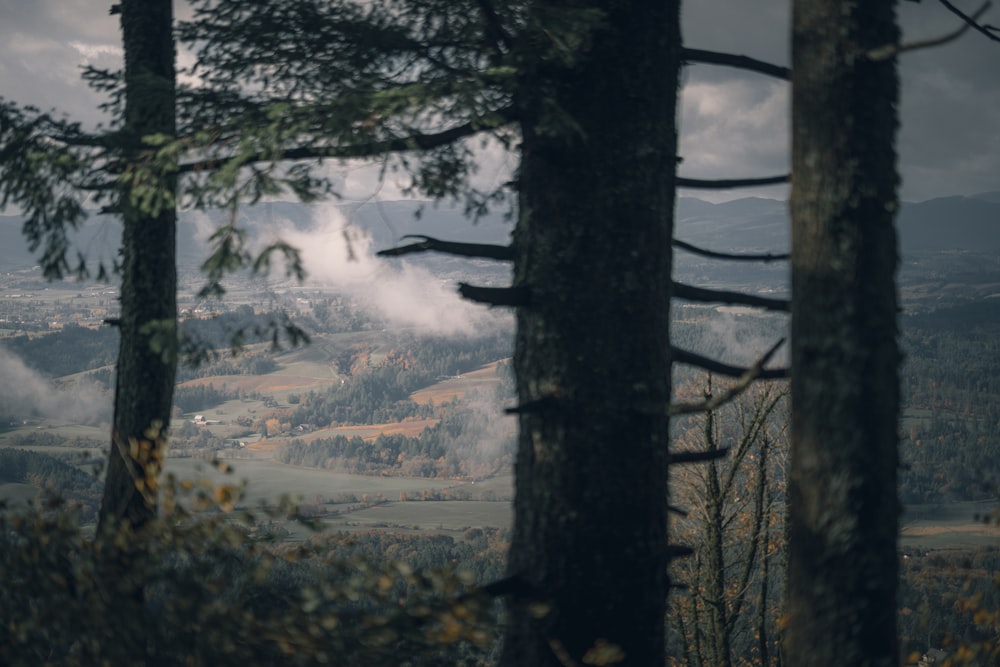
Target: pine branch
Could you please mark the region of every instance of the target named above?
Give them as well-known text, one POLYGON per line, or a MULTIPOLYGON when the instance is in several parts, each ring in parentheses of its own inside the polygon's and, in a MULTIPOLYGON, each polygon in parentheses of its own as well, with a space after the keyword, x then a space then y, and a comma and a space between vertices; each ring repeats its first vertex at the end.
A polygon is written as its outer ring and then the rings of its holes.
POLYGON ((515 307, 528 305, 530 300, 530 290, 526 287, 507 287, 499 288, 476 286, 465 283, 459 283, 459 293, 462 297, 475 302, 496 306, 515 307))
POLYGON ((512 246, 503 246, 491 244, 469 243, 445 241, 422 235, 405 235, 403 239, 414 238, 423 240, 413 244, 382 250, 376 253, 378 256, 391 257, 430 251, 434 251, 459 256, 507 261, 513 260, 514 255, 512 246))
POLYGON ((737 304, 763 308, 767 310, 782 312, 790 312, 790 302, 786 299, 780 299, 764 297, 726 290, 717 290, 697 287, 677 282, 673 282, 673 297, 691 301, 714 303, 737 304))
MULTIPOLYGON (((262 152, 242 158, 243 163, 290 161, 317 159, 353 159, 379 156, 389 153, 416 151, 426 151, 445 146, 487 130, 495 129, 512 121, 514 117, 513 108, 506 108, 495 113, 497 120, 490 122, 480 119, 467 122, 437 133, 425 134, 421 133, 366 143, 337 146, 302 146, 274 152, 262 152)), ((228 158, 212 158, 179 165, 178 173, 186 173, 216 169, 228 158)))
POLYGON ((508 51, 512 50, 512 40, 510 36, 504 28, 495 8, 490 0, 476 0, 483 15, 486 35, 493 42, 494 50, 498 56, 502 56, 504 51, 508 51))
MULTIPOLYGON (((716 360, 672 345, 671 350, 673 362, 694 366, 727 377, 740 378, 751 369, 727 364, 716 360)), ((790 377, 790 368, 777 368, 775 369, 762 369, 757 376, 761 379, 782 379, 790 377)))
POLYGON ((676 177, 675 182, 677 187, 681 187, 695 189, 726 189, 761 186, 785 183, 790 182, 790 175, 786 174, 760 178, 732 179, 697 179, 682 177, 676 177))
POLYGON ((788 81, 791 76, 790 68, 769 63, 745 56, 699 49, 683 48, 681 52, 682 59, 689 63, 697 63, 721 65, 752 71, 788 81))
POLYGON ((736 261, 759 261, 767 263, 774 261, 785 261, 790 258, 790 254, 786 253, 780 254, 737 254, 717 252, 701 248, 674 238, 672 242, 673 247, 682 249, 693 254, 715 259, 720 259, 736 261))

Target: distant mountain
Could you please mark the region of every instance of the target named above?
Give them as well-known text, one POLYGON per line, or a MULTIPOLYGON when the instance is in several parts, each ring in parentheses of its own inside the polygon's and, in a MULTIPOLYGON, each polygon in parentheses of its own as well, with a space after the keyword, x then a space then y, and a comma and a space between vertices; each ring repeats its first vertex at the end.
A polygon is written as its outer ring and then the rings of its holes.
MULTIPOLYGON (((789 220, 786 202, 771 199, 745 198, 717 204, 682 196, 677 203, 676 235, 678 239, 716 250, 786 252, 789 246, 789 220)), ((401 243, 403 235, 420 234, 459 241, 508 244, 512 225, 497 213, 485 217, 475 224, 467 220, 460 209, 423 202, 397 201, 341 204, 331 206, 343 220, 370 235, 377 250, 401 243)), ((955 250, 1000 250, 1000 192, 989 192, 967 197, 947 197, 903 205, 898 221, 903 253, 955 250)), ((252 228, 267 229, 272 223, 290 225, 301 230, 317 227, 325 221, 314 219, 332 209, 287 202, 274 202, 241 209, 240 220, 252 228)), ((200 263, 208 251, 203 240, 208 230, 227 218, 224 212, 181 213, 177 241, 181 264, 200 263)), ((75 236, 75 246, 88 257, 109 260, 116 256, 120 237, 119 223, 109 216, 93 216, 75 236)), ((21 234, 21 218, 0 215, 0 269, 35 265, 21 234)))
POLYGON ((903 253, 952 250, 989 250, 1000 249, 1000 193, 988 193, 977 197, 947 197, 904 205, 898 221, 902 243, 903 253), (982 196, 996 198, 991 200, 982 196))
POLYGON ((789 223, 786 203, 778 200, 758 198, 745 198, 717 204, 708 203, 694 198, 678 198, 675 226, 675 234, 678 239, 717 251, 747 251, 787 252, 789 245, 789 223))
MULTIPOLYGON (((967 197, 945 197, 914 203, 904 203, 897 221, 903 253, 961 250, 987 251, 1000 249, 1000 191, 967 197)), ((678 238, 698 245, 703 244, 714 249, 769 249, 773 251, 787 250, 789 242, 789 219, 785 201, 754 198, 740 199, 720 204, 713 204, 681 197, 677 207, 676 233, 678 238)))
POLYGON ((970 195, 971 198, 986 201, 997 203, 1000 203, 1000 191, 990 191, 992 192, 987 192, 970 195))
MULTIPOLYGON (((513 225, 498 214, 491 214, 474 223, 470 222, 458 208, 413 201, 395 201, 359 204, 338 204, 331 206, 343 219, 345 224, 354 226, 371 236, 374 249, 383 249, 402 242, 403 235, 416 234, 469 242, 506 244, 513 225)), ((272 225, 289 225, 300 230, 307 230, 327 222, 315 219, 331 209, 288 202, 273 202, 244 208, 239 213, 239 222, 250 229, 265 230, 272 225)), ((223 224, 229 215, 226 211, 181 212, 178 225, 178 261, 182 264, 199 264, 208 255, 205 239, 211 228, 223 224)), ((94 215, 82 227, 71 235, 74 240, 74 253, 77 249, 90 259, 102 259, 108 262, 117 256, 120 239, 120 223, 111 216, 94 215)), ((21 232, 23 218, 12 216, 0 216, 0 269, 24 268, 37 264, 37 257, 28 251, 27 243, 21 232)))

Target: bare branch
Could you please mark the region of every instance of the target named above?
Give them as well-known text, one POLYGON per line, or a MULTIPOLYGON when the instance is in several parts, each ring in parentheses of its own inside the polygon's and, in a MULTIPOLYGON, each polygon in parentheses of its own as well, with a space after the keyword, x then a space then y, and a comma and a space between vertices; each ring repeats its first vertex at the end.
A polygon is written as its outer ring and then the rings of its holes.
POLYGON ((687 62, 710 64, 727 66, 756 72, 784 80, 790 80, 791 74, 790 68, 776 65, 745 56, 699 49, 683 48, 681 54, 682 59, 687 62))
POLYGON ((777 312, 789 312, 791 303, 786 299, 780 299, 764 297, 726 290, 717 290, 697 287, 677 282, 673 282, 673 296, 682 299, 700 302, 736 304, 758 307, 777 312))
POLYGON ((946 0, 938 0, 957 13, 965 22, 956 30, 939 37, 922 40, 896 45, 888 45, 869 51, 867 56, 870 61, 883 61, 894 57, 901 53, 935 47, 958 39, 971 27, 975 28, 990 38, 999 41, 997 37, 988 32, 986 28, 979 25, 976 20, 991 7, 992 3, 988 0, 970 16, 966 16, 955 8, 949 6, 946 0))
POLYGON ((430 251, 434 251, 459 256, 507 261, 513 260, 514 253, 512 247, 491 244, 469 243, 445 241, 422 235, 405 235, 403 239, 414 238, 423 240, 413 244, 382 250, 376 253, 379 256, 391 257, 430 251))
MULTIPOLYGON (((968 16, 952 4, 946 0, 937 0, 950 11, 962 19, 968 25, 993 41, 1000 41, 1000 37, 991 33, 998 30, 992 26, 980 26, 977 21, 978 16, 968 16)), ((989 7, 991 3, 987 2, 985 7, 979 11, 984 11, 989 7)))
POLYGON ((767 263, 774 261, 785 261, 790 258, 790 254, 786 253, 780 254, 737 254, 717 252, 701 248, 674 238, 672 242, 673 247, 682 249, 693 254, 715 259, 720 259, 738 261, 759 261, 767 263))
MULTIPOLYGON (((674 363, 681 363, 697 367, 727 377, 740 378, 751 369, 727 364, 716 360, 672 345, 671 350, 672 358, 674 363)), ((786 368, 777 368, 773 369, 761 369, 758 375, 759 379, 782 379, 790 377, 790 370, 786 368)))
POLYGON ((790 175, 786 174, 760 178, 734 179, 720 179, 712 180, 677 177, 675 180, 677 187, 681 187, 695 189, 728 189, 746 187, 752 187, 786 183, 790 182, 790 175))
POLYGON ((526 287, 507 287, 499 288, 475 286, 465 283, 459 283, 459 295, 469 300, 494 306, 503 306, 512 307, 529 305, 530 290, 526 287))
MULTIPOLYGON (((405 235, 403 239, 422 239, 418 243, 382 250, 375 254, 382 256, 390 257, 423 252, 434 251, 461 256, 508 261, 513 260, 514 255, 512 246, 456 242, 441 240, 424 235, 405 235)), ((741 254, 725 253, 704 249, 674 238, 672 246, 702 256, 710 258, 737 261, 754 261, 767 262, 788 260, 790 255, 786 253, 778 254, 741 254)))
POLYGON ((692 555, 694 551, 691 547, 684 545, 666 545, 667 557, 671 560, 692 555))
POLYGON ((704 462, 716 460, 724 457, 729 453, 729 448, 720 448, 718 449, 703 451, 692 451, 674 452, 670 453, 669 458, 671 464, 683 464, 704 462))
POLYGON ((751 367, 744 373, 737 383, 721 394, 700 402, 672 404, 668 407, 667 411, 670 416, 698 413, 712 411, 733 400, 745 391, 755 380, 759 378, 764 366, 784 343, 786 339, 782 338, 751 367))

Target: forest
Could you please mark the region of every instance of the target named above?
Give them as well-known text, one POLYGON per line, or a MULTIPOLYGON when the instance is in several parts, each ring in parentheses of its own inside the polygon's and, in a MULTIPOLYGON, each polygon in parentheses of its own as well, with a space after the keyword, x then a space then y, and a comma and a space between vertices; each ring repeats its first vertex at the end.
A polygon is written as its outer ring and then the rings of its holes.
MULTIPOLYGON (((935 39, 904 37, 895 1, 792 0, 787 23, 769 21, 760 43, 779 44, 780 63, 699 46, 688 38, 699 7, 678 2, 487 0, 288 1, 196 0, 175 20, 172 0, 119 0, 110 9, 120 31, 113 64, 88 62, 83 79, 103 100, 86 102, 104 120, 86 123, 28 102, 0 100, 0 206, 21 213, 25 238, 44 278, 118 279, 113 406, 96 526, 80 520, 83 509, 46 496, 0 514, 0 662, 7 664, 222 664, 353 665, 496 664, 506 667, 685 664, 885 667, 920 660, 920 650, 942 647, 961 663, 992 664, 1000 657, 992 554, 900 553, 901 495, 928 504, 988 494, 942 462, 960 460, 989 479, 994 396, 947 371, 928 380, 901 380, 899 212, 903 171, 945 178, 952 169, 906 165, 901 60, 964 36, 1000 42, 996 27, 946 1, 927 4, 961 27, 935 39), (435 475, 407 479, 417 490, 446 475, 448 487, 485 487, 508 461, 504 437, 478 464, 464 467, 443 448, 483 425, 461 402, 417 403, 410 392, 468 369, 509 357, 513 459, 510 533, 463 531, 462 535, 302 537, 323 518, 287 497, 251 508, 228 460, 213 458, 214 483, 173 475, 169 449, 177 379, 209 385, 180 398, 214 400, 236 395, 178 369, 185 361, 218 362, 220 349, 308 342, 309 333, 287 317, 238 308, 250 326, 223 317, 191 326, 179 304, 178 211, 188 207, 205 213, 199 299, 222 299, 242 277, 303 284, 310 268, 351 268, 353 287, 405 308, 418 298, 367 271, 371 249, 336 219, 310 240, 285 224, 254 237, 244 211, 286 195, 305 203, 347 196, 356 186, 356 169, 365 170, 368 202, 388 186, 404 197, 455 203, 472 223, 492 210, 513 221, 508 242, 404 235, 377 253, 385 260, 429 252, 504 266, 498 274, 462 278, 453 288, 468 303, 513 311, 514 329, 496 338, 343 349, 323 361, 324 389, 315 377, 286 380, 263 358, 219 365, 217 370, 268 370, 275 395, 260 400, 259 441, 229 443, 235 457, 272 454, 318 464, 322 470, 273 465, 329 480, 328 466, 395 474, 411 462, 435 475), (790 249, 728 248, 720 233, 703 248, 679 239, 675 225, 678 191, 774 187, 788 197, 790 249), (743 141, 698 132, 697 107, 724 106, 729 116, 768 116, 756 103, 701 95, 695 77, 707 67, 735 90, 749 80, 758 99, 781 95, 781 121, 741 125, 752 136, 781 147, 747 160, 729 159, 743 141), (680 302, 720 313, 762 312, 787 319, 780 332, 717 354, 718 338, 699 351, 694 317, 671 319, 680 302), (675 248, 722 262, 787 262, 791 290, 677 277, 675 248), (88 257, 71 242, 96 205, 121 221, 120 245, 110 256, 88 257), (317 430, 416 417, 436 422, 422 436, 328 437, 317 430), (442 569, 355 557, 345 541, 380 550, 451 558, 442 569), (956 565, 968 581, 954 594, 958 578, 929 572, 956 565), (506 559, 496 569, 484 559, 502 550, 506 559), (706 142, 727 150, 707 156, 706 142)), ((919 320, 912 349, 950 360, 963 346, 919 320)), ((208 450, 224 424, 201 417, 178 428, 208 450)), ((19 481, 69 474, 15 452, 19 481)), ((701 21, 741 38, 740 14, 725 11, 701 21)), ((50 365, 64 373, 74 364, 62 354, 50 365)), ((88 352, 108 368, 107 347, 88 352)), ((330 307, 313 313, 330 327, 330 307)), ((10 428, 45 430, 23 420, 10 428)))

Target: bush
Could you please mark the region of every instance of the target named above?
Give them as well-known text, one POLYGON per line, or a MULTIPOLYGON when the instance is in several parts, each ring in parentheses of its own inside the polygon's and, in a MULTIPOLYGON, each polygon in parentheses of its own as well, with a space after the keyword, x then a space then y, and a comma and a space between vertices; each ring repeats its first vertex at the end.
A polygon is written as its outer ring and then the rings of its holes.
POLYGON ((273 541, 274 531, 251 512, 235 510, 241 489, 182 483, 168 479, 160 496, 161 517, 135 532, 123 526, 92 536, 81 527, 78 513, 53 497, 38 507, 0 513, 0 643, 0 664, 13 666, 58 665, 368 665, 477 664, 485 661, 494 639, 494 602, 472 588, 468 578, 450 570, 416 571, 406 564, 339 559, 336 553, 317 547, 284 545, 273 541))

